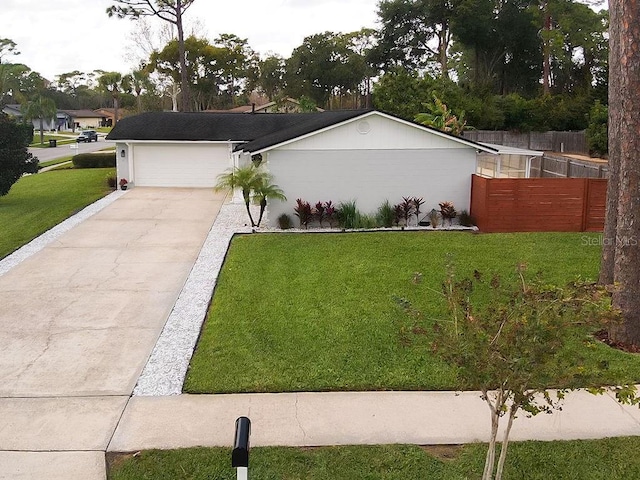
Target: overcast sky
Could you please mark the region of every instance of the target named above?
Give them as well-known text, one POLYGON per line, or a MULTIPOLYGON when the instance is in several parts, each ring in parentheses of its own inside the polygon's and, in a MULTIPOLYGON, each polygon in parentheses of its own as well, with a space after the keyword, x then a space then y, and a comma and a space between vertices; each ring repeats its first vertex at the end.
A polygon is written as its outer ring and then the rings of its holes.
MULTIPOLYGON (((76 70, 88 72, 98 69, 126 73, 134 66, 130 36, 135 22, 108 17, 104 10, 114 2, 110 0, 0 0, 0 38, 9 38, 18 44, 19 56, 6 58, 5 61, 25 64, 49 80, 55 80, 56 75, 76 70)), ((345 33, 376 25, 377 0, 196 0, 185 16, 186 26, 198 25, 197 30, 212 40, 221 33, 231 33, 247 39, 252 48, 262 54, 273 52, 287 58, 306 36, 327 31, 345 33)))

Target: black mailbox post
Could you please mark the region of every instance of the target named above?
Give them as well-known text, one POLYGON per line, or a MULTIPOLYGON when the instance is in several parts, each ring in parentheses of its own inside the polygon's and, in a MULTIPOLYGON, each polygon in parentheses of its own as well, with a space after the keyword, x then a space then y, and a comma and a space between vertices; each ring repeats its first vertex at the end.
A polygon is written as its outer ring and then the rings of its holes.
POLYGON ((250 419, 243 416, 236 419, 235 435, 232 456, 232 467, 237 468, 237 480, 244 480, 248 479, 249 452, 250 448, 250 440, 249 442, 251 424, 250 419))

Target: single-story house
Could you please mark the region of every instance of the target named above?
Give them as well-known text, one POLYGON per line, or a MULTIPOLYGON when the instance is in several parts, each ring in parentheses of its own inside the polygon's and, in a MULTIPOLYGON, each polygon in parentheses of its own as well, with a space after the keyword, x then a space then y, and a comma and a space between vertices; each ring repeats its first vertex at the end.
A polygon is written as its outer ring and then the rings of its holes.
POLYGON ((70 118, 69 128, 74 129, 78 129, 97 128, 101 123, 104 116, 91 110, 85 110, 65 110, 65 112, 70 118))
MULTIPOLYGON (((93 111, 102 117, 99 122, 99 127, 110 127, 117 123, 115 120, 115 108, 100 108, 93 111)), ((128 110, 120 108, 118 110, 118 121, 131 113, 128 110)))
POLYGON ((316 113, 275 114, 152 112, 125 118, 116 125, 106 139, 116 142, 118 178, 126 178, 133 186, 213 187, 217 176, 233 166, 242 166, 259 159, 288 198, 287 202, 271 201, 268 207, 269 221, 273 224, 281 213, 292 215, 296 199, 300 198, 313 203, 330 200, 335 202, 355 200, 359 211, 373 214, 383 202, 399 203, 403 196, 423 197, 427 211, 444 201, 452 201, 458 210, 470 209, 471 176, 476 172, 476 152, 499 153, 496 149, 374 110, 347 110, 316 113))
MULTIPOLYGON (((64 111, 58 110, 56 114, 56 118, 46 119, 48 118, 43 118, 43 129, 47 131, 58 130, 66 130, 70 118, 64 111)), ((2 112, 13 117, 18 121, 22 121, 23 117, 21 104, 8 104, 3 107, 2 112)), ((40 128, 40 119, 32 119, 32 124, 37 132, 40 128)))

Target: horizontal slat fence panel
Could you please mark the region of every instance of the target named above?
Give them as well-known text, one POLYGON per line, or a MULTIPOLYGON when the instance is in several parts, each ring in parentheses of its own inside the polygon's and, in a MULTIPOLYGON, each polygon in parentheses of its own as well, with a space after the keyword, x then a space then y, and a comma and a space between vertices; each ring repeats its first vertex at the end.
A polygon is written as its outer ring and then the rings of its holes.
POLYGON ((501 179, 487 178, 474 175, 472 182, 472 192, 471 215, 481 231, 488 232, 572 231, 603 231, 607 181, 599 179, 577 178, 529 178, 501 179))

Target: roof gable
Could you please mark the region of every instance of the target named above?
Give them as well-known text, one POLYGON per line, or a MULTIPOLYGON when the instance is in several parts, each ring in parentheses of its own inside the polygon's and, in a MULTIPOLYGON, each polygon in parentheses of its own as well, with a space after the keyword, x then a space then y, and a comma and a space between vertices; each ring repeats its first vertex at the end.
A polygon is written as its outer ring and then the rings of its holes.
POLYGON ((329 140, 328 133, 351 123, 350 138, 347 142, 344 137, 340 143, 343 148, 370 148, 378 149, 411 148, 456 148, 467 147, 491 153, 497 153, 496 149, 439 130, 412 122, 382 112, 374 111, 361 111, 360 115, 346 118, 341 122, 294 135, 287 130, 267 137, 263 137, 239 146, 235 149, 254 154, 264 152, 276 148, 296 148, 292 145, 303 141, 307 143, 307 148, 315 144, 316 149, 331 149, 335 143, 329 140), (373 127, 377 127, 378 132, 371 131, 373 127), (384 130, 383 135, 377 135, 384 130))
POLYGON ((8 114, 12 115, 16 115, 20 116, 21 114, 21 106, 18 104, 8 104, 3 107, 2 111, 8 114))
POLYGON ((91 110, 88 110, 84 109, 86 110, 64 110, 62 111, 71 117, 76 118, 102 118, 103 115, 101 115, 91 110))

